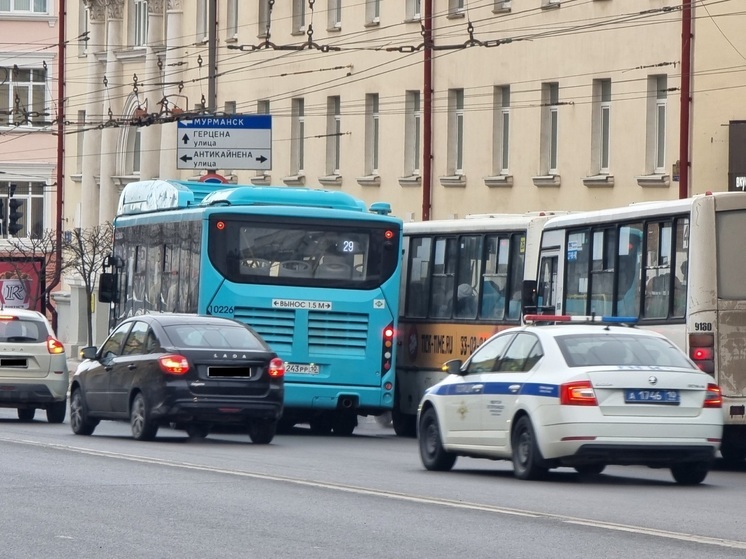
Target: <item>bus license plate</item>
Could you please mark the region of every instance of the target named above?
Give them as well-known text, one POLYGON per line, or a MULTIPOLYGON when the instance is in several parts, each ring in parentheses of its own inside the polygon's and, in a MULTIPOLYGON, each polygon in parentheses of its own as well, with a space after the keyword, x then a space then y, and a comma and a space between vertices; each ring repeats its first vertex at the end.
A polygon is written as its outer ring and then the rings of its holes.
POLYGON ((314 375, 319 373, 320 369, 318 365, 314 364, 301 364, 285 363, 285 372, 288 373, 301 374, 305 374, 314 375))
POLYGON ((659 390, 637 389, 627 389, 625 392, 625 403, 644 403, 659 404, 678 405, 680 402, 680 396, 678 390, 659 390))

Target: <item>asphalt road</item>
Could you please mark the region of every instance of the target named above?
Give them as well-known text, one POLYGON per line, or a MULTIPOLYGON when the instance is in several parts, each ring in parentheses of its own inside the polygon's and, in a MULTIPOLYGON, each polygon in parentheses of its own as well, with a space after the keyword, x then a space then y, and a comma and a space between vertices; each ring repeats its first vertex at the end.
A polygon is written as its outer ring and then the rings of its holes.
POLYGON ((522 482, 513 478, 509 463, 461 459, 450 473, 425 472, 420 464, 415 440, 399 438, 373 421, 364 421, 352 437, 315 437, 302 428, 276 438, 270 446, 252 445, 246 435, 219 433, 200 441, 190 440, 182 433, 163 428, 153 444, 131 440, 127 423, 103 422, 91 438, 72 435, 69 424, 49 425, 41 418, 29 424, 17 423, 15 410, 0 410, 0 558, 256 558, 273 557, 324 558, 507 558, 644 557, 721 558, 746 556, 746 538, 740 513, 746 494, 746 467, 734 471, 719 466, 700 487, 675 486, 668 471, 633 467, 611 467, 602 475, 585 480, 569 469, 557 470, 544 482, 522 482))

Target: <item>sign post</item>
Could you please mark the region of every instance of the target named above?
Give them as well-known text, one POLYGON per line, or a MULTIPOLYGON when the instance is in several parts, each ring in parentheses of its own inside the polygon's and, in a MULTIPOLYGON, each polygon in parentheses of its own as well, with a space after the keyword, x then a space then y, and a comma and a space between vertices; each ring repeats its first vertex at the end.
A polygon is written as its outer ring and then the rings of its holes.
POLYGON ((222 169, 241 170, 271 170, 271 115, 227 115, 222 117, 207 116, 178 122, 177 132, 178 136, 177 169, 208 170, 222 169))

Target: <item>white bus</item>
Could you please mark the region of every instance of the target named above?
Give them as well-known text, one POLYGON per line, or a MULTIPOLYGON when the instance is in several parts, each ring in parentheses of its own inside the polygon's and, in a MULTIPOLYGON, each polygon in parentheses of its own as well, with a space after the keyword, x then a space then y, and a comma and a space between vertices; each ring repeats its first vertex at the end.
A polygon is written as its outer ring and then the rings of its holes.
POLYGON ((391 419, 396 433, 401 436, 415 436, 417 407, 426 389, 443 378, 442 364, 451 359, 465 359, 484 341, 498 330, 521 324, 521 292, 524 279, 535 278, 542 224, 558 212, 532 212, 524 214, 489 214, 475 215, 460 219, 404 223, 404 265, 402 280, 394 406, 391 419))
MULTIPOLYGON (((746 456, 746 251, 746 194, 733 192, 701 194, 686 200, 637 203, 626 207, 558 216, 544 223, 538 266, 539 272, 534 303, 543 313, 579 315, 595 314, 636 317, 638 326, 663 333, 688 353, 701 369, 713 375, 723 392, 725 424, 721 453, 726 460, 743 460, 746 456)), ((527 307, 533 303, 526 298, 523 303, 527 307)))

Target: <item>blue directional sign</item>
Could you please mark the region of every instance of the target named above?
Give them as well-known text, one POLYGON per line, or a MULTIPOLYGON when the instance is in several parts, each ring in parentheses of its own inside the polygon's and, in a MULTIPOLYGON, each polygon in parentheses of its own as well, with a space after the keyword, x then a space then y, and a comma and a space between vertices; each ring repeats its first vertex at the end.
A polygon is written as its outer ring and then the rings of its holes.
POLYGON ((227 115, 221 116, 206 116, 178 122, 177 169, 206 170, 222 169, 237 170, 271 170, 271 144, 272 138, 271 115, 227 115))

